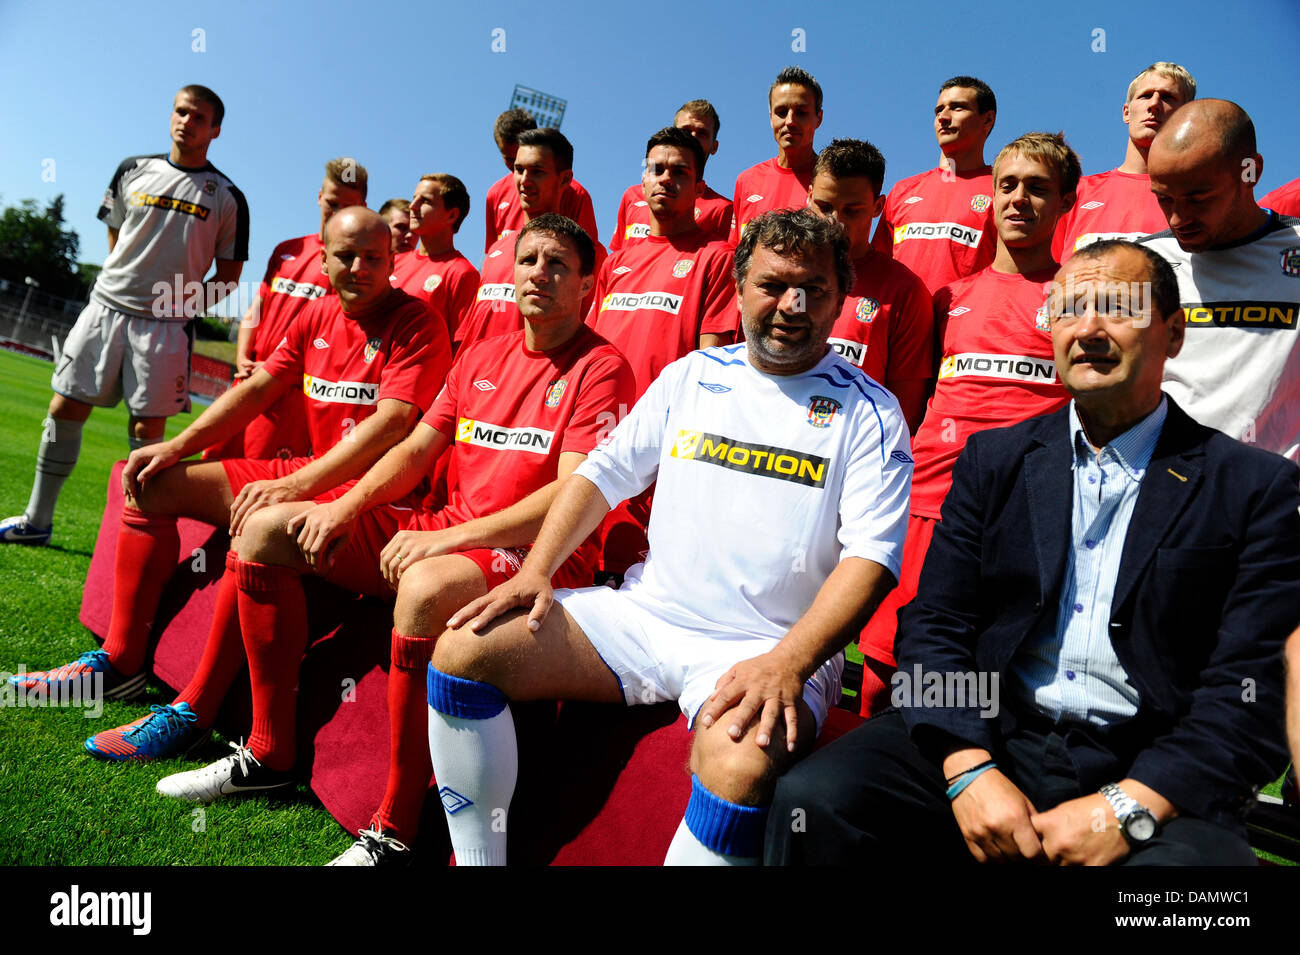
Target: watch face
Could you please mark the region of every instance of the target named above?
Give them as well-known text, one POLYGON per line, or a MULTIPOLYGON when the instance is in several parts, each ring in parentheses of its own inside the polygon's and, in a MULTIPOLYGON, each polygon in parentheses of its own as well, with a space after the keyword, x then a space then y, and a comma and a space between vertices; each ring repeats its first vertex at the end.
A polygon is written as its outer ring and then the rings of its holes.
POLYGON ((1140 842, 1149 840, 1155 835, 1157 827, 1154 817, 1147 811, 1139 809, 1131 813, 1124 821, 1124 828, 1126 833, 1131 840, 1140 842))

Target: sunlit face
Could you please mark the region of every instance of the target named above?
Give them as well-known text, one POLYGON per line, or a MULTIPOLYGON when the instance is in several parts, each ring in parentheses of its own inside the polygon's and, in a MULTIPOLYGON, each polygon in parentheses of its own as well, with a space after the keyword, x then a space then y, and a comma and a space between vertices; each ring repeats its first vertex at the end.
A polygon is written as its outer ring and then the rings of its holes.
POLYGON ((717 153, 718 145, 713 124, 710 118, 683 111, 677 113, 674 119, 674 126, 690 133, 700 144, 706 156, 711 156, 717 153))
POLYGON ((1072 205, 1074 194, 1061 196, 1058 171, 1041 160, 1012 152, 1003 158, 994 171, 993 216, 999 236, 1006 248, 1028 248, 1050 241, 1060 216, 1072 205))
POLYGON ((833 253, 828 247, 811 256, 784 256, 758 244, 754 250, 745 279, 737 294, 751 365, 769 374, 797 374, 814 366, 825 355, 827 339, 845 298, 835 272, 833 253))
POLYGON ((672 145, 657 145, 648 153, 642 182, 644 195, 655 218, 661 222, 678 220, 684 216, 693 217, 695 204, 699 191, 694 165, 694 156, 688 151, 672 145))
POLYGON ((995 117, 994 110, 980 113, 977 106, 977 90, 965 87, 951 87, 940 92, 935 108, 934 128, 939 146, 945 154, 958 153, 981 147, 992 129, 995 117))
POLYGON ((414 248, 415 240, 410 227, 410 217, 408 212, 398 207, 391 207, 384 217, 390 231, 390 246, 394 255, 414 248))
POLYGON ((883 206, 883 197, 877 196, 870 181, 864 177, 849 177, 838 179, 826 172, 816 174, 810 188, 808 208, 823 217, 837 221, 844 229, 850 243, 851 253, 855 259, 865 255, 870 247, 870 232, 873 219, 880 214, 883 206))
POLYGON ((1256 206, 1253 195, 1253 183, 1262 171, 1262 159, 1257 155, 1244 167, 1223 156, 1216 137, 1207 135, 1201 144, 1193 144, 1180 151, 1171 149, 1159 138, 1154 142, 1148 156, 1148 171, 1151 189, 1179 245, 1187 252, 1196 252, 1233 241, 1250 229, 1240 224, 1250 223, 1256 206))
POLYGON ((321 235, 324 236, 326 224, 332 216, 340 210, 352 206, 365 206, 365 199, 361 191, 352 185, 336 183, 326 177, 318 192, 318 204, 321 214, 321 235))
POLYGON ((563 320, 581 316, 582 301, 594 285, 594 275, 582 275, 580 255, 572 239, 538 230, 526 233, 519 239, 516 247, 514 277, 518 307, 524 318, 534 324, 549 320, 563 320))
POLYGON ((326 230, 326 242, 323 252, 326 271, 345 311, 362 313, 382 301, 391 291, 389 279, 392 271, 391 232, 378 220, 358 217, 345 212, 332 220, 326 230))
POLYGON ((549 148, 544 146, 520 146, 516 154, 513 167, 514 179, 522 208, 533 216, 557 210, 561 193, 572 177, 571 170, 560 171, 556 168, 554 156, 549 148))
POLYGON ((183 152, 193 152, 206 149, 210 142, 220 135, 220 126, 214 125, 214 110, 212 105, 184 91, 177 93, 170 121, 170 134, 172 143, 183 152))
POLYGON ((1147 73, 1138 78, 1133 97, 1123 105, 1122 113, 1131 141, 1145 148, 1150 145, 1156 134, 1176 109, 1186 101, 1182 85, 1174 79, 1155 73, 1147 73))
POLYGON ((441 184, 435 180, 420 180, 412 196, 409 216, 412 235, 423 237, 433 237, 446 230, 454 228, 460 210, 447 207, 443 201, 441 184))
POLYGON ((770 123, 775 140, 783 150, 797 150, 812 147, 815 132, 822 122, 822 112, 816 108, 815 96, 812 90, 800 84, 781 84, 772 89, 769 99, 770 123))

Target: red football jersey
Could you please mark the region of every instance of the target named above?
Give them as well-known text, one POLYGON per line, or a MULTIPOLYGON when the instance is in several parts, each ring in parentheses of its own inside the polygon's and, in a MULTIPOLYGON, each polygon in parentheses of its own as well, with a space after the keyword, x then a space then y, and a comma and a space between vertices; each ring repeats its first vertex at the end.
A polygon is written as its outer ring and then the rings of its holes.
POLYGON ((313 234, 283 241, 277 245, 270 256, 266 272, 258 293, 262 301, 259 322, 252 335, 248 357, 255 361, 265 360, 284 336, 295 315, 308 303, 317 298, 335 294, 324 268, 321 254, 323 246, 319 235, 313 234))
POLYGON ((1112 170, 1104 173, 1082 177, 1077 188, 1075 205, 1058 222, 1052 245, 1053 257, 1062 264, 1079 248, 1103 239, 1134 239, 1165 230, 1169 227, 1150 188, 1148 175, 1132 174, 1112 170))
POLYGON ((271 375, 300 385, 305 398, 308 430, 314 455, 324 454, 376 410, 377 401, 391 397, 427 410, 441 386, 451 362, 450 346, 443 323, 430 322, 426 305, 395 288, 381 307, 360 316, 344 313, 337 296, 314 301, 301 311, 274 352, 261 367, 271 375))
MULTIPOLYGON (((489 251, 497 240, 521 229, 526 221, 512 173, 508 173, 490 187, 485 203, 485 252, 489 251)), ((559 208, 555 211, 577 222, 588 234, 594 243, 599 241, 598 231, 591 196, 575 178, 560 195, 559 208)))
POLYGON ((556 479, 560 455, 565 452, 588 453, 615 428, 620 409, 634 402, 632 373, 624 357, 611 345, 584 324, 569 342, 552 351, 527 350, 523 331, 466 345, 447 377, 446 385, 422 421, 453 440, 453 456, 445 511, 454 525, 500 511, 556 479))
POLYGON ((888 194, 881 219, 873 238, 873 246, 900 261, 920 277, 932 294, 949 283, 977 272, 993 262, 997 238, 992 216, 992 184, 991 166, 947 178, 945 170, 936 168, 898 182, 888 194))
POLYGON ((414 297, 426 301, 433 313, 443 317, 450 337, 463 313, 472 306, 479 283, 479 273, 460 252, 454 249, 433 257, 428 256, 422 248, 397 255, 391 282, 414 297))
POLYGON ((872 250, 854 262, 855 279, 854 284, 834 325, 828 342, 847 361, 863 369, 872 379, 887 386, 892 382, 934 379, 933 302, 923 282, 905 266, 878 251, 872 250))
POLYGON ((1059 409, 1070 399, 1057 377, 1047 316, 1046 300, 1055 269, 1026 275, 1000 273, 989 268, 952 284, 935 295, 936 326, 942 336, 943 354, 936 387, 912 446, 915 463, 910 510, 912 514, 936 519, 951 484, 951 471, 970 433, 1006 426, 1059 409))
MULTIPOLYGON (((516 236, 512 233, 496 241, 488 251, 479 274, 479 283, 473 303, 463 314, 454 331, 453 339, 458 346, 472 342, 523 330, 523 319, 519 312, 515 295, 514 276, 516 236)), ((607 253, 600 243, 593 240, 595 255, 594 274, 598 275, 607 253)), ((582 311, 586 314, 594 297, 594 290, 582 302, 582 311)))
MULTIPOLYGON (((609 252, 619 251, 630 242, 648 237, 650 233, 650 214, 642 185, 638 183, 627 188, 620 203, 616 229, 610 239, 609 252)), ((732 202, 706 185, 704 191, 696 202, 694 215, 697 226, 708 239, 728 240, 732 214, 732 202)))
POLYGON ((776 157, 741 172, 737 178, 734 192, 733 213, 728 241, 734 247, 738 242, 747 223, 765 212, 787 209, 800 209, 806 207, 811 180, 811 171, 807 176, 796 174, 793 170, 781 167, 776 157))
POLYGON ((1261 207, 1273 210, 1279 214, 1296 217, 1300 217, 1300 177, 1265 195, 1258 203, 1261 207))
POLYGON ((698 230, 669 237, 649 236, 610 256, 600 270, 588 323, 625 356, 633 368, 638 398, 666 365, 699 347, 700 334, 739 334, 740 326, 734 281, 731 276, 733 252, 725 242, 712 241, 698 230))

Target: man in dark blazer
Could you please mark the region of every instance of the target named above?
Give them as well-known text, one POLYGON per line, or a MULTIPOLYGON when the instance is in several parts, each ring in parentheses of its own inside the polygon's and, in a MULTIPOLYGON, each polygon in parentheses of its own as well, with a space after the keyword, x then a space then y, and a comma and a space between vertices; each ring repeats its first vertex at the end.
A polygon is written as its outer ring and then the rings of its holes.
POLYGON ((1182 347, 1183 319, 1173 272, 1161 258, 1130 242, 1103 242, 1079 251, 1057 276, 1048 305, 1058 375, 1075 400, 1061 412, 973 436, 958 462, 914 601, 901 611, 893 708, 805 760, 779 784, 767 827, 767 864, 869 862, 907 859, 1112 864, 1253 864, 1239 815, 1257 787, 1276 778, 1284 766, 1282 643, 1300 619, 1300 474, 1290 462, 1195 423, 1161 392, 1162 365, 1182 347))

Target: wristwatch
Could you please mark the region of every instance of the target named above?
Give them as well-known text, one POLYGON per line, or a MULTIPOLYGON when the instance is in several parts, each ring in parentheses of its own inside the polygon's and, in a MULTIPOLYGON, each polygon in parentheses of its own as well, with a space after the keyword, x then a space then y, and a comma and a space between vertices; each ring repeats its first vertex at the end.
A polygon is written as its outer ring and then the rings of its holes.
POLYGON ((1109 803, 1119 823, 1122 834, 1131 845, 1139 845, 1144 844, 1155 836, 1159 830, 1159 824, 1151 812, 1121 790, 1117 784, 1112 783, 1101 787, 1099 792, 1109 803))

